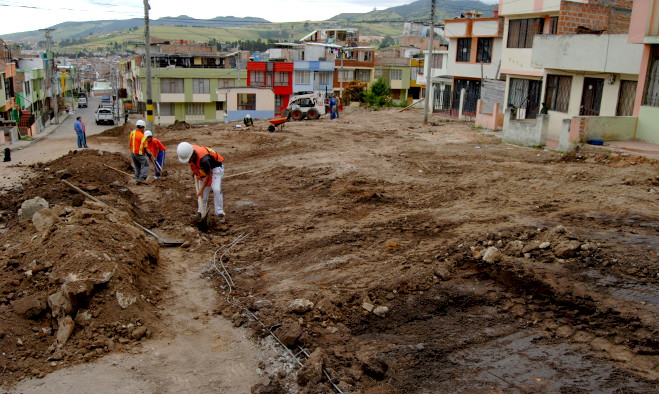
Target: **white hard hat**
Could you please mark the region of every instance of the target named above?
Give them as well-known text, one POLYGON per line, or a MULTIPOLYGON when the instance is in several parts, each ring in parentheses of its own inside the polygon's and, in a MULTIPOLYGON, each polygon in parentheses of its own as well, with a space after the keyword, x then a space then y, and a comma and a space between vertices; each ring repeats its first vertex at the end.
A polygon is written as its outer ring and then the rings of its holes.
POLYGON ((251 118, 252 117, 248 114, 244 116, 247 118, 251 118))
POLYGON ((194 150, 191 144, 187 142, 182 142, 178 145, 177 150, 177 154, 180 162, 184 163, 188 163, 192 155, 194 150))
POLYGON ((150 130, 146 130, 144 133, 144 136, 147 137, 152 137, 153 135, 153 134, 150 130))
POLYGON ((142 120, 137 120, 136 123, 136 127, 145 127, 146 125, 146 123, 142 120))

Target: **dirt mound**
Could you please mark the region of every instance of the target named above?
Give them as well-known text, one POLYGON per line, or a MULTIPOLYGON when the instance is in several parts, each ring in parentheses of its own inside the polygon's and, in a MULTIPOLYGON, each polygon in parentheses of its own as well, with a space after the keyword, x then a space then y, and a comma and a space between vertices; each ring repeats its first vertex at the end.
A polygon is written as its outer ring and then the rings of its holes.
POLYGON ((106 163, 120 167, 127 165, 127 161, 122 155, 85 150, 71 153, 52 162, 34 166, 39 175, 23 187, 5 191, 2 198, 3 226, 0 238, 2 280, 0 284, 0 318, 5 322, 0 329, 0 341, 4 354, 0 361, 0 376, 4 382, 11 382, 26 376, 41 376, 50 371, 70 364, 91 360, 110 351, 126 349, 160 327, 153 308, 163 288, 157 270, 159 247, 155 240, 133 225, 134 218, 141 218, 142 214, 134 204, 136 198, 125 185, 126 177, 104 167, 106 163), (32 219, 19 220, 17 212, 23 201, 39 196, 47 200, 49 208, 38 211, 32 219), (84 200, 80 195, 61 183, 59 179, 66 179, 101 199, 123 210, 84 200))
POLYGON ((128 122, 122 125, 116 126, 112 128, 106 130, 98 134, 99 136, 106 137, 121 137, 125 136, 127 138, 131 131, 135 129, 135 124, 128 122))
POLYGON ((647 158, 648 157, 625 154, 613 153, 587 152, 576 152, 572 151, 564 154, 559 160, 561 162, 577 162, 593 164, 602 164, 614 167, 626 167, 644 163, 655 164, 653 165, 659 164, 659 160, 647 158))
POLYGON ((167 127, 167 129, 174 130, 186 130, 191 128, 191 125, 184 121, 182 121, 176 120, 173 124, 167 127))

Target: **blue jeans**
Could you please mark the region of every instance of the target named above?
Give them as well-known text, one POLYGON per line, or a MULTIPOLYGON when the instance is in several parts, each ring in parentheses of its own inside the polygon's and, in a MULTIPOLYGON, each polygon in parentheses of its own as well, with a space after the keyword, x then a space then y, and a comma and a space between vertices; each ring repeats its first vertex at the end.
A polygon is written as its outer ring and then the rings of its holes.
POLYGON ((87 148, 86 140, 86 136, 84 132, 82 132, 76 131, 77 137, 77 144, 78 148, 87 148))
MULTIPOLYGON (((156 171, 158 172, 162 172, 164 165, 166 153, 166 151, 160 151, 155 159, 156 167, 156 171)), ((154 176, 155 178, 159 178, 159 176, 154 176)))

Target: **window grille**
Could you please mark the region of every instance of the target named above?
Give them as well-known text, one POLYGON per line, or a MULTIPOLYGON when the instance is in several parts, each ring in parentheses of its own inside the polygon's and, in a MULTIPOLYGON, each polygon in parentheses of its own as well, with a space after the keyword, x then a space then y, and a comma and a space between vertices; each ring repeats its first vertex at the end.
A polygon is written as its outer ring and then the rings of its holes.
POLYGON ((491 63, 492 49, 493 38, 478 38, 477 47, 477 56, 476 63, 491 63))
POLYGON ((572 76, 548 75, 547 78, 547 82, 545 98, 546 109, 561 112, 568 112, 571 86, 572 80, 572 76))
POLYGON ((659 45, 652 45, 651 57, 649 63, 648 71, 646 81, 646 89, 643 100, 643 105, 659 107, 659 45))
POLYGON ((459 62, 470 62, 471 42, 471 38, 458 38, 457 48, 456 61, 459 62))
POLYGON ((632 116, 633 114, 634 105, 637 88, 637 81, 623 80, 621 82, 618 101, 618 104, 616 112, 616 116, 632 116))
POLYGON ((390 72, 390 76, 391 80, 402 80, 402 70, 398 69, 392 69, 390 72))

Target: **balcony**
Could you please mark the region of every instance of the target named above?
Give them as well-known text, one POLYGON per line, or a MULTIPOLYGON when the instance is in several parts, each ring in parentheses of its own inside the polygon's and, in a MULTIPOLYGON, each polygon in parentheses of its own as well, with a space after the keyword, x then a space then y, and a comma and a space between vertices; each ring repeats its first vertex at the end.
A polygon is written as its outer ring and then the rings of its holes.
POLYGON ((580 71, 625 74, 639 74, 643 46, 627 43, 627 35, 603 35, 536 35, 534 39, 531 62, 533 67, 569 71, 580 71))

